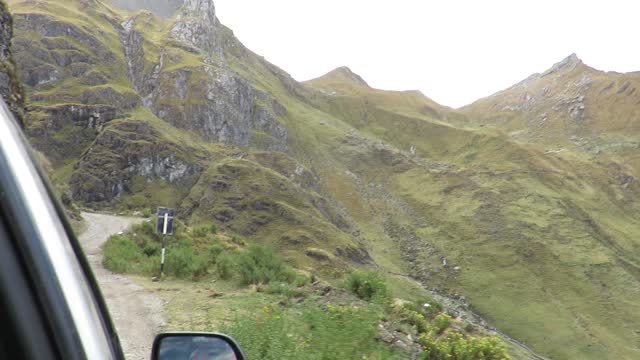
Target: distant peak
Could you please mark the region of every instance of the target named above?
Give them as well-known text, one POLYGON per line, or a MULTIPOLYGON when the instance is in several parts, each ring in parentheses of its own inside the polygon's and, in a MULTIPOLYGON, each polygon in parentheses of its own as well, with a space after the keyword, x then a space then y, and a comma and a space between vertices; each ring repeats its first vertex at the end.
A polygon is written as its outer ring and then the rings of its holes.
POLYGON ((559 62, 553 65, 549 70, 545 71, 542 75, 543 76, 560 71, 569 71, 573 70, 577 67, 583 65, 583 61, 574 53, 571 54, 559 62))
POLYGON ((345 66, 336 68, 318 79, 328 79, 346 81, 360 85, 364 86, 369 87, 366 81, 360 76, 347 67, 345 66))

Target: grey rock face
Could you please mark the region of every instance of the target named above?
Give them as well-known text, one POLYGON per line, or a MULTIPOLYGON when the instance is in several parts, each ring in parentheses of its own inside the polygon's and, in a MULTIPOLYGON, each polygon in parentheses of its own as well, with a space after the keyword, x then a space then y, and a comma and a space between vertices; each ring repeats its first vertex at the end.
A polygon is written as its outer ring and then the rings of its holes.
POLYGON ((157 116, 177 127, 189 129, 201 134, 204 138, 243 146, 252 145, 254 132, 263 134, 255 145, 260 148, 278 151, 286 151, 287 129, 277 121, 277 116, 286 115, 287 109, 263 91, 255 89, 242 77, 233 71, 225 62, 218 32, 219 28, 212 0, 190 0, 185 3, 176 19, 170 35, 173 39, 188 46, 187 51, 195 50, 203 55, 203 65, 195 67, 181 67, 165 70, 174 62, 173 55, 165 55, 172 50, 161 50, 157 63, 145 66, 144 53, 144 39, 135 29, 135 17, 122 23, 121 35, 128 67, 128 75, 143 99, 143 104, 157 116), (145 67, 153 69, 148 73, 143 72, 145 67))
POLYGON ((212 0, 185 0, 183 7, 181 9, 171 30, 171 37, 176 40, 181 41, 209 53, 217 52, 221 52, 221 38, 219 30, 219 22, 216 16, 214 4, 212 0))
POLYGON ((51 107, 35 107, 31 110, 44 112, 49 115, 46 124, 46 128, 53 131, 56 131, 69 124, 87 129, 93 129, 100 132, 105 124, 117 117, 117 110, 114 106, 102 105, 93 106, 89 105, 62 105, 51 107))
POLYGON ((114 106, 98 105, 76 105, 42 106, 34 106, 29 108, 29 112, 41 114, 41 120, 31 119, 30 123, 25 130, 27 135, 32 139, 32 146, 46 154, 51 161, 58 162, 67 157, 79 157, 86 146, 91 143, 106 124, 118 116, 117 110, 114 106))
POLYGON ((45 37, 60 37, 67 36, 72 38, 91 49, 97 58, 103 61, 114 60, 114 54, 95 37, 79 27, 72 24, 55 20, 45 15, 37 14, 21 14, 16 16, 16 30, 22 32, 33 31, 45 37))
POLYGON ((132 18, 122 23, 121 40, 123 44, 127 66, 127 74, 134 86, 141 96, 145 96, 150 90, 145 87, 146 82, 144 78, 145 73, 144 70, 145 63, 144 58, 144 48, 143 44, 144 40, 141 34, 133 29, 135 19, 132 18))
POLYGON ((13 35, 13 20, 4 2, 0 2, 0 94, 20 124, 23 125, 24 101, 24 93, 17 74, 16 67, 11 50, 11 42, 13 35))
POLYGON ((107 104, 117 106, 118 108, 126 110, 134 108, 140 104, 141 100, 137 94, 132 92, 121 93, 110 87, 97 87, 87 89, 78 94, 59 93, 57 94, 38 94, 31 96, 31 100, 38 101, 65 102, 78 102, 89 105, 100 105, 107 104))
POLYGON ((548 70, 541 74, 541 76, 545 76, 554 73, 563 69, 573 70, 577 66, 583 62, 573 52, 571 55, 559 62, 555 64, 548 70))
POLYGON ((276 141, 269 146, 274 150, 285 151, 288 132, 276 119, 273 108, 282 112, 283 107, 263 92, 255 89, 244 79, 229 71, 204 66, 201 71, 186 69, 182 69, 160 74, 159 81, 162 85, 155 88, 148 98, 148 105, 157 116, 170 122, 177 127, 182 127, 199 132, 206 138, 247 147, 251 142, 253 130, 267 134, 276 141), (197 96, 198 101, 192 101, 188 96, 197 96))
POLYGON ((119 197, 130 190, 131 183, 133 176, 143 176, 149 181, 159 178, 175 185, 188 187, 194 184, 197 177, 192 176, 201 172, 203 168, 193 154, 193 150, 181 145, 161 141, 162 137, 146 122, 135 121, 120 123, 109 130, 103 131, 89 150, 85 152, 77 164, 70 180, 70 189, 73 199, 89 203, 110 201, 119 197))

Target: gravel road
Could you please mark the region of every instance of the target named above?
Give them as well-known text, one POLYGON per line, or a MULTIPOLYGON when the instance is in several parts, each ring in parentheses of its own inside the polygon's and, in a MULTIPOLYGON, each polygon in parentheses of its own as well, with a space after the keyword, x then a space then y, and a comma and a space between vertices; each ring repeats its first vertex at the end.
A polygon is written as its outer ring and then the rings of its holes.
POLYGON ((109 236, 124 230, 132 224, 142 222, 141 218, 131 218, 89 213, 81 213, 86 222, 87 228, 79 237, 81 243, 99 283, 102 293, 105 298, 112 318, 115 323, 123 349, 128 360, 147 360, 150 356, 152 343, 163 322, 162 307, 162 300, 144 289, 125 276, 108 271, 103 267, 101 246, 107 240, 109 236))

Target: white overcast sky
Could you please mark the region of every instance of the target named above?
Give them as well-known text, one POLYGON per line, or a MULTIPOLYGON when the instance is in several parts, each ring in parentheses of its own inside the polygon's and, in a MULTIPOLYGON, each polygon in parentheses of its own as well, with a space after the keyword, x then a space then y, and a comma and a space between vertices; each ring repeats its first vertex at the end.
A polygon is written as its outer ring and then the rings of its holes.
POLYGON ((321 75, 339 66, 347 66, 360 75, 373 87, 394 90, 420 89, 427 96, 444 105, 458 107, 503 89, 536 72, 541 72, 574 52, 588 65, 601 70, 624 72, 640 70, 640 0, 577 1, 569 0, 439 0, 321 0, 214 0, 218 17, 246 46, 289 73, 298 80, 307 80, 321 75))

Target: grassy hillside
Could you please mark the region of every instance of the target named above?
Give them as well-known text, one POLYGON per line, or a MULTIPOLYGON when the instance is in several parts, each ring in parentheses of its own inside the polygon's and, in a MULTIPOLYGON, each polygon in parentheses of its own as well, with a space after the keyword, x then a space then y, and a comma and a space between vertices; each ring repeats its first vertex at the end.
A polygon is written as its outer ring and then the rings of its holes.
POLYGON ((637 310, 638 272, 638 225, 635 201, 639 189, 632 183, 625 182, 625 168, 582 152, 547 153, 537 144, 529 145, 514 141, 500 131, 474 125, 473 121, 455 128, 442 123, 437 115, 419 113, 419 105, 394 116, 385 110, 397 93, 389 93, 387 100, 368 101, 370 97, 381 96, 382 92, 357 85, 345 91, 349 86, 336 86, 336 93, 325 94, 324 106, 337 116, 344 108, 360 110, 343 116, 363 133, 371 134, 405 151, 398 151, 396 158, 378 155, 384 162, 375 164, 361 159, 350 164, 350 171, 377 183, 377 196, 388 198, 386 213, 376 221, 385 225, 385 234, 396 239, 411 264, 410 271, 429 285, 464 295, 472 307, 495 325, 554 358, 602 358, 614 353, 621 357, 631 356, 632 352, 627 345, 638 341, 637 334, 630 330, 639 319, 632 319, 637 310))
MULTIPOLYGON (((379 91, 345 67, 303 84, 243 46, 224 25, 200 26, 198 14, 165 20, 145 11, 133 14, 96 2, 20 1, 11 5, 16 17, 16 53, 28 94, 27 129, 34 145, 50 158, 56 182, 69 187, 75 201, 89 207, 134 211, 168 205, 178 207, 178 215, 188 226, 215 225, 231 237, 270 245, 295 268, 333 282, 357 267, 378 271, 398 297, 429 290, 459 304, 458 320, 478 314, 508 335, 553 358, 633 358, 638 346, 640 259, 636 172, 637 74, 610 74, 591 69, 572 57, 514 87, 458 111, 439 105, 419 92, 379 91), (187 28, 194 37, 186 38, 178 30, 187 28)), ((535 356, 524 350, 515 357, 535 356)), ((209 250, 195 246, 196 253, 209 250)), ((215 16, 211 7, 205 16, 215 16)))
MULTIPOLYGON (((146 278, 135 278, 166 301, 167 328, 172 330, 213 331, 230 334, 239 340, 249 357, 265 359, 310 359, 343 358, 397 359, 414 358, 438 360, 456 357, 492 360, 509 360, 504 343, 480 327, 452 318, 441 304, 423 293, 406 298, 393 298, 394 293, 379 274, 359 271, 349 273, 345 278, 331 283, 320 280, 315 272, 309 276, 299 269, 294 270, 268 246, 252 243, 218 232, 216 225, 188 228, 178 221, 174 235, 168 238, 166 267, 161 282, 151 282, 146 278)), ((112 236, 104 247, 104 266, 113 271, 157 276, 161 239, 155 232, 152 222, 148 220, 122 234, 112 236)))

